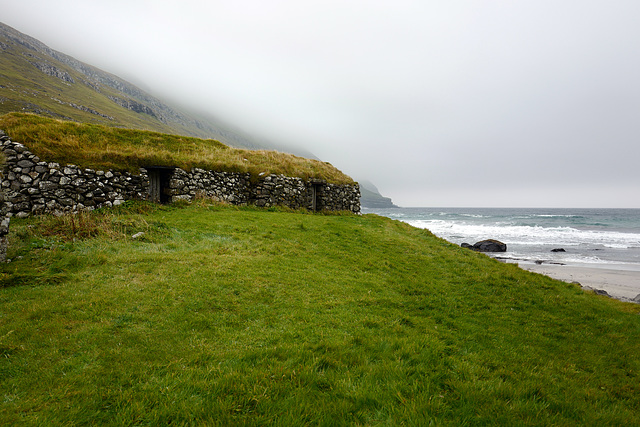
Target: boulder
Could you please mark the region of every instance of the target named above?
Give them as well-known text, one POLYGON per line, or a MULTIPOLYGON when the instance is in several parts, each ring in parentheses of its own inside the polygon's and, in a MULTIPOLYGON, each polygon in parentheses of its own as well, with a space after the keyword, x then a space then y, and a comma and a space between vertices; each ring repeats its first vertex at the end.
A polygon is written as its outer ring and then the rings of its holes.
POLYGON ((550 251, 556 253, 561 252, 566 252, 566 250, 562 248, 555 248, 550 251))
POLYGON ((593 292, 598 295, 605 296, 611 298, 611 295, 606 292, 605 290, 599 289, 594 289, 593 292))
POLYGON ((506 252, 507 248, 506 244, 493 239, 489 239, 478 242, 473 245, 467 243, 463 243, 460 245, 464 248, 470 249, 475 251, 484 252, 506 252))

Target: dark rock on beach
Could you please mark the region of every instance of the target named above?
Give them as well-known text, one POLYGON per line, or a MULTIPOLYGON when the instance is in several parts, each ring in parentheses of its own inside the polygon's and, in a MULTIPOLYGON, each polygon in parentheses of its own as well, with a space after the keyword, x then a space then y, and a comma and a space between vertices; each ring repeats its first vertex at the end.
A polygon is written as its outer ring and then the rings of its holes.
POLYGON ((507 248, 506 244, 493 239, 489 239, 478 242, 473 245, 466 243, 462 243, 461 247, 469 249, 480 252, 506 252, 507 248))
POLYGON ((561 252, 566 252, 566 250, 562 248, 555 248, 550 251, 556 253, 561 252))
POLYGON ((557 265, 566 265, 566 264, 559 262, 550 261, 546 260, 535 260, 534 263, 538 265, 546 264, 557 265))
POLYGON ((613 297, 606 291, 601 289, 596 289, 588 286, 584 286, 583 289, 586 290, 591 291, 597 295, 605 296, 611 298, 613 297))

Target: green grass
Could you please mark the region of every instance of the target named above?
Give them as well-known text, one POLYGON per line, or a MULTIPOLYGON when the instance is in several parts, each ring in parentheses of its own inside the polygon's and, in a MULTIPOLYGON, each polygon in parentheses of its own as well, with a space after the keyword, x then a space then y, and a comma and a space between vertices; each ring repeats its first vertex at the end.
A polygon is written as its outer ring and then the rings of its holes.
POLYGON ((640 421, 640 328, 639 307, 583 292, 578 286, 556 281, 452 245, 424 231, 379 216, 329 215, 200 204, 169 207, 129 202, 119 209, 79 214, 73 217, 46 217, 12 221, 9 255, 13 261, 0 267, 0 424, 69 425, 94 424, 121 425, 266 425, 380 425, 638 425, 640 421), (132 240, 131 234, 144 231, 142 239, 132 240))
POLYGON ((58 120, 31 114, 11 113, 0 117, 0 126, 14 141, 22 143, 42 159, 57 162, 63 165, 70 164, 101 170, 114 169, 138 173, 141 166, 177 166, 189 171, 193 167, 221 171, 250 173, 255 177, 262 173, 279 174, 307 179, 314 178, 337 184, 353 183, 352 179, 328 163, 275 151, 238 149, 229 147, 217 141, 130 129, 124 129, 100 125, 58 120))
POLYGON ((102 84, 98 91, 86 84, 87 77, 43 54, 35 52, 19 46, 14 46, 8 50, 0 50, 1 65, 0 74, 0 114, 24 110, 31 111, 35 109, 60 118, 66 118, 84 122, 99 123, 133 128, 150 129, 167 132, 176 130, 148 115, 138 114, 124 108, 110 100, 109 95, 124 99, 125 95, 102 84), (47 62, 66 72, 74 79, 75 83, 71 84, 55 77, 46 75, 29 62, 47 62), (81 105, 100 112, 115 119, 113 120, 73 107, 72 104, 81 105))

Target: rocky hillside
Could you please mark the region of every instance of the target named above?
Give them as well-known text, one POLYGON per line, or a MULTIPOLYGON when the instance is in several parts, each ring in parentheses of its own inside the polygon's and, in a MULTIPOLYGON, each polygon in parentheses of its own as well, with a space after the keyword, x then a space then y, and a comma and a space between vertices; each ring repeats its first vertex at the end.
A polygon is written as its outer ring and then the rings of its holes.
POLYGON ((181 110, 164 102, 122 79, 50 48, 43 43, 0 22, 0 115, 11 112, 30 112, 51 117, 87 123, 96 123, 112 126, 156 131, 166 133, 216 139, 228 145, 252 149, 269 148, 264 143, 217 119, 181 110))

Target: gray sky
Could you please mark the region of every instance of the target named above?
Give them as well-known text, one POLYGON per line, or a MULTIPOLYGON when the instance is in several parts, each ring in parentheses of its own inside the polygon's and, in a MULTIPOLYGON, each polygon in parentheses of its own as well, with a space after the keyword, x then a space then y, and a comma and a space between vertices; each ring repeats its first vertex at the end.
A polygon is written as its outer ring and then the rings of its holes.
POLYGON ((208 111, 256 135, 304 147, 354 177, 369 180, 401 206, 575 207, 640 207, 640 1, 636 0, 296 0, 187 0, 173 1, 151 0, 0 0, 0 20, 56 49, 136 83, 160 97, 208 111))

